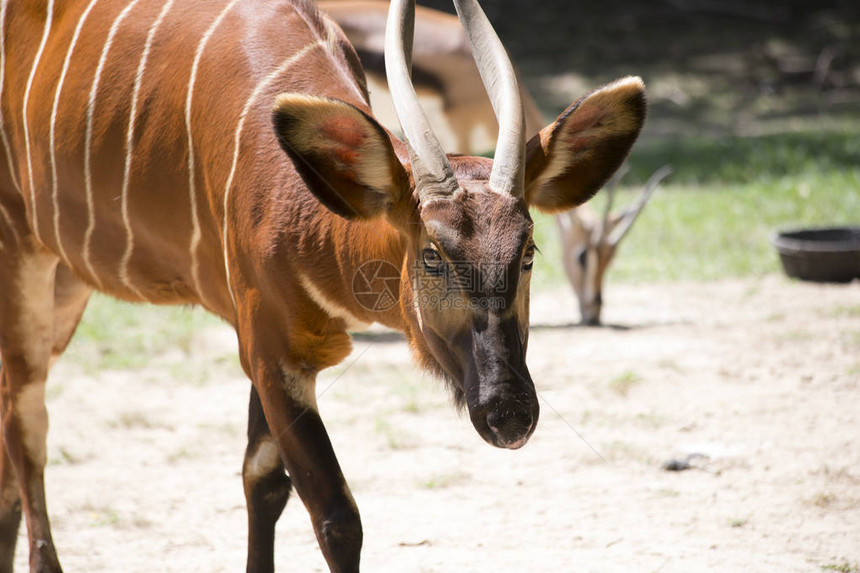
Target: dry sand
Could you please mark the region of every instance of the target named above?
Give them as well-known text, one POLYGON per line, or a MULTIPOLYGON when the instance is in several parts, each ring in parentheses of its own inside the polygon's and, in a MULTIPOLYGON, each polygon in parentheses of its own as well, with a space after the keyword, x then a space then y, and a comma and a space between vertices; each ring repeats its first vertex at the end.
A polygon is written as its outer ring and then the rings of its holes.
MULTIPOLYGON (((771 277, 762 280, 614 287, 607 292, 606 321, 626 328, 579 329, 572 295, 564 291, 534 297, 529 365, 542 400, 541 422, 529 445, 515 452, 497 450, 480 440, 467 418, 453 412, 443 387, 411 366, 405 343, 377 335, 356 339, 354 356, 319 379, 320 408, 362 513, 365 535, 362 570, 374 572, 637 572, 744 571, 809 572, 860 562, 860 285, 818 286, 771 277), (671 473, 660 468, 665 461, 697 453, 692 470, 671 473)), ((53 374, 49 402, 52 423, 49 443, 48 494, 60 559, 68 572, 234 572, 244 570, 245 515, 240 476, 248 386, 231 355, 235 336, 225 328, 201 330, 188 353, 179 351, 140 371, 86 372, 72 360, 60 361, 53 374)), ((276 556, 280 571, 326 571, 303 506, 294 497, 279 525, 276 556)), ((22 533, 16 571, 26 571, 26 539, 22 533)))

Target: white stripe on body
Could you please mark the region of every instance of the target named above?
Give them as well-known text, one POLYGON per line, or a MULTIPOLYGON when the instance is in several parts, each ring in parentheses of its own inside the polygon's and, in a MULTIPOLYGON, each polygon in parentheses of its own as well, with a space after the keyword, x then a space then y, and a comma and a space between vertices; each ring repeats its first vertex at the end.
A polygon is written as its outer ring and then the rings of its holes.
POLYGON ((28 111, 29 97, 35 77, 36 72, 49 37, 53 19, 54 5, 54 0, 48 0, 47 9, 47 15, 42 37, 33 62, 25 89, 22 114, 26 156, 28 169, 28 183, 30 188, 31 208, 33 221, 32 226, 33 231, 37 239, 41 241, 38 229, 37 211, 35 199, 35 188, 33 184, 33 171, 30 150, 29 128, 28 121, 28 111))
POLYGON ((112 44, 121 24, 139 0, 133 0, 123 10, 114 21, 111 27, 102 51, 95 74, 88 100, 84 156, 85 182, 88 213, 88 225, 84 236, 83 249, 83 256, 84 262, 94 282, 101 288, 102 284, 95 272, 91 259, 90 245, 95 227, 95 208, 93 195, 91 150, 94 125, 96 98, 101 77, 112 44))
MULTIPOLYGON (((20 187, 14 172, 11 153, 2 113, 2 99, 5 82, 5 17, 8 4, 8 0, 0 0, 0 138, 4 147, 8 167, 9 175, 16 189, 20 194, 20 187)), ((8 226, 15 238, 16 242, 20 240, 19 236, 8 211, 0 204, 0 214, 6 222, 8 226)), ((6 248, 4 244, 0 241, 0 250, 6 248)))
POLYGON ((217 29, 238 0, 231 0, 205 32, 197 47, 192 65, 186 97, 185 118, 188 147, 189 197, 191 207, 192 225, 192 232, 190 248, 192 279, 195 291, 205 304, 205 297, 200 286, 199 269, 199 262, 197 256, 197 252, 202 236, 197 204, 196 175, 196 167, 192 128, 192 106, 194 89, 200 64, 205 48, 217 29))
POLYGON ((230 275, 228 251, 228 205, 232 184, 237 168, 240 149, 241 138, 247 116, 259 96, 268 85, 293 65, 314 49, 320 47, 325 48, 325 41, 319 40, 306 46, 281 63, 279 67, 268 74, 263 80, 258 83, 246 101, 238 122, 234 137, 234 150, 231 168, 225 186, 223 212, 223 227, 222 238, 227 285, 234 307, 236 306, 236 299, 230 281, 230 275))
POLYGON ((347 330, 353 332, 366 331, 372 324, 363 321, 351 313, 348 309, 334 301, 330 300, 321 290, 317 288, 310 278, 298 271, 297 275, 300 283, 305 291, 313 301, 325 311, 331 319, 340 319, 344 321, 347 330))
POLYGON ((83 26, 88 17, 98 0, 91 0, 79 19, 73 34, 64 62, 58 82, 52 107, 50 122, 50 161, 52 173, 52 186, 53 220, 55 239, 59 253, 64 261, 68 264, 69 259, 62 242, 59 229, 60 219, 60 213, 58 197, 58 179, 56 163, 55 136, 55 131, 59 102, 64 83, 70 66, 71 58, 76 46, 83 26))
MULTIPOLYGON (((21 188, 16 176, 13 164, 11 149, 5 128, 5 124, 2 113, 2 98, 5 86, 5 61, 6 57, 5 38, 5 21, 8 4, 8 0, 0 0, 0 138, 4 147, 5 154, 10 177, 17 191, 21 193, 21 188)), ((17 233, 13 227, 13 231, 17 239, 19 238, 17 233)), ((3 215, 9 220, 7 214, 3 215)), ((6 213, 5 208, 2 213, 6 213)))
MULTIPOLYGON (((342 71, 342 77, 352 81, 353 73, 349 67, 338 49, 338 35, 339 25, 327 14, 321 11, 322 20, 324 28, 325 38, 320 38, 325 44, 327 51, 335 65, 342 71)), ((357 95, 359 100, 367 104, 365 97, 355 82, 346 80, 345 85, 349 87, 357 95)), ((306 21, 308 28, 316 32, 316 27, 306 21)), ((299 11, 303 19, 305 14, 299 11)))
POLYGON ((128 273, 128 268, 134 246, 134 236, 128 210, 128 193, 130 181, 130 175, 134 149, 134 134, 138 103, 143 77, 156 32, 173 4, 175 0, 167 0, 148 33, 142 55, 137 69, 130 107, 129 120, 126 139, 126 149, 121 196, 121 212, 127 235, 126 249, 120 262, 119 275, 124 285, 142 299, 147 299, 132 283, 128 273))

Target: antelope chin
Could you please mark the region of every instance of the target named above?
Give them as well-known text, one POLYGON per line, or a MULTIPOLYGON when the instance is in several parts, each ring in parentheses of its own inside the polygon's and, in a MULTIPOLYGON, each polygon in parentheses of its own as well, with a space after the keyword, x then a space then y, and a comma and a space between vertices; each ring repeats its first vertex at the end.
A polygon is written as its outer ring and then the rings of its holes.
POLYGON ((507 449, 514 450, 519 449, 525 445, 528 441, 530 437, 526 437, 521 439, 514 442, 509 443, 500 445, 500 447, 507 449))

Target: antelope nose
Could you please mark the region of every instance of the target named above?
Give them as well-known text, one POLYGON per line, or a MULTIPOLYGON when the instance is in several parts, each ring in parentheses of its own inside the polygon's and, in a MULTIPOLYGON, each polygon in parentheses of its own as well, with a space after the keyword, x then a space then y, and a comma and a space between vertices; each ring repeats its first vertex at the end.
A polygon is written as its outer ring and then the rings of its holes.
POLYGON ((525 445, 530 435, 534 425, 534 419, 528 410, 511 410, 501 409, 491 411, 487 416, 487 424, 494 435, 497 446, 509 449, 518 449, 525 445))

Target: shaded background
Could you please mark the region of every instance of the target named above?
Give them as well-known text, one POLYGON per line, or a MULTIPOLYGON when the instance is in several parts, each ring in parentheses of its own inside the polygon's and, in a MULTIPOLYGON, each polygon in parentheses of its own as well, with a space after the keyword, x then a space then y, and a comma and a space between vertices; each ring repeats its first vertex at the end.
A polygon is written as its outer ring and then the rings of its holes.
MULTIPOLYGON (((767 128, 767 122, 802 118, 816 120, 824 117, 832 120, 860 118, 860 3, 855 1, 791 1, 749 2, 730 0, 695 0, 574 2, 567 0, 486 0, 481 3, 545 112, 556 112, 580 94, 578 90, 628 74, 640 75, 648 82, 652 113, 645 136, 677 134, 747 134, 767 128)), ((424 0, 418 3, 453 13, 451 0, 424 0)))
MULTIPOLYGON (((658 168, 668 164, 675 170, 651 202, 610 270, 609 281, 715 280, 730 277, 759 277, 781 271, 770 239, 777 230, 797 227, 860 224, 860 2, 834 0, 818 2, 785 1, 755 2, 724 0, 605 1, 601 2, 486 0, 481 2, 548 121, 583 94, 622 75, 635 74, 645 79, 650 105, 649 118, 628 162, 631 170, 622 183, 621 203, 632 201, 640 185, 658 168)), ((547 263, 536 265, 536 287, 564 284, 553 222, 537 215, 535 232, 547 263)), ((451 0, 425 0, 418 3, 453 13, 451 0)), ((601 210, 602 193, 591 204, 601 210)))

